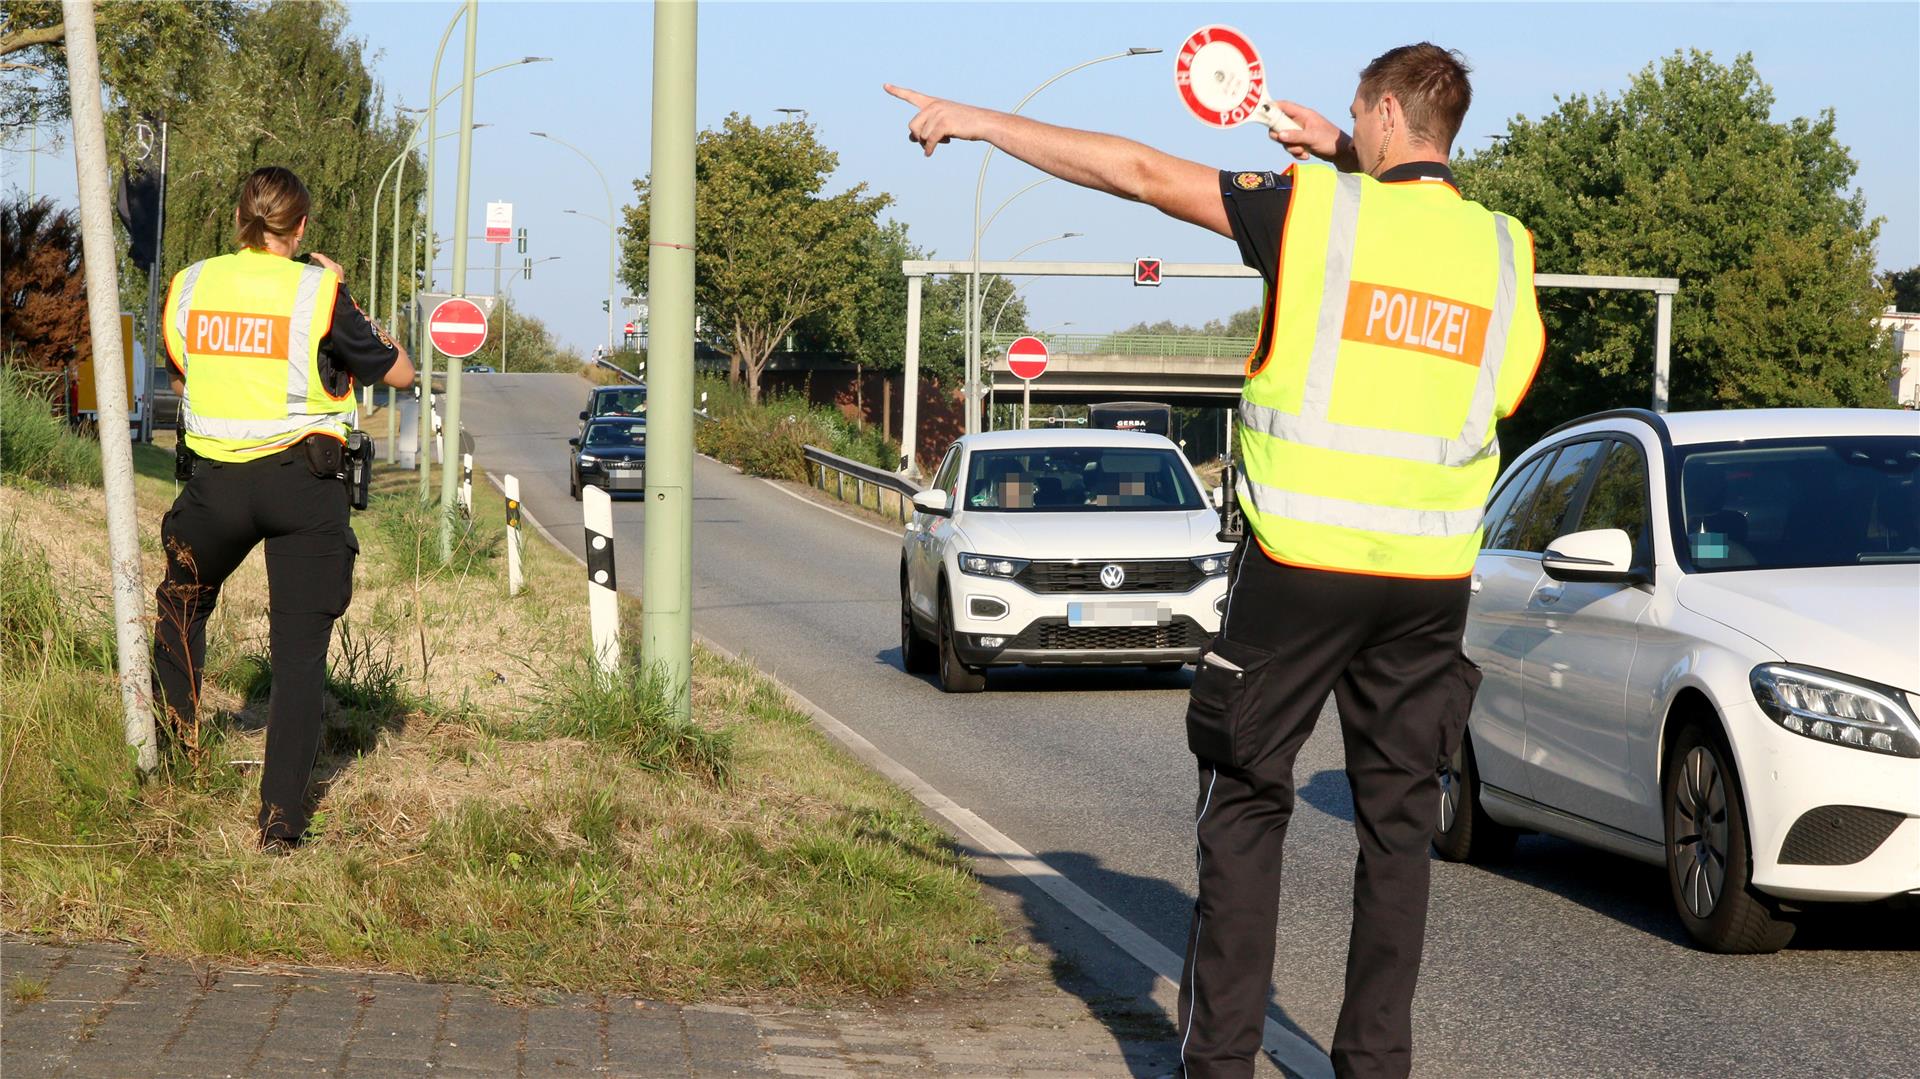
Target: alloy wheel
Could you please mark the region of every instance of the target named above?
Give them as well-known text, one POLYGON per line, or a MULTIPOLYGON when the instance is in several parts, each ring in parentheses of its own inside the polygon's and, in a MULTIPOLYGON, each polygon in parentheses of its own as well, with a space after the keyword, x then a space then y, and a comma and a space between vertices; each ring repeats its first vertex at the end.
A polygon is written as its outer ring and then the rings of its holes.
POLYGON ((1451 832, 1458 817, 1462 792, 1462 778, 1460 774, 1461 758, 1464 752, 1464 746, 1440 766, 1439 783, 1441 800, 1439 826, 1441 832, 1451 832))
POLYGON ((1697 918, 1709 918, 1719 903, 1725 887, 1729 838, 1726 785, 1716 758, 1705 746, 1694 746, 1682 762, 1682 773, 1673 803, 1671 829, 1674 863, 1680 871, 1680 892, 1690 912, 1697 918))

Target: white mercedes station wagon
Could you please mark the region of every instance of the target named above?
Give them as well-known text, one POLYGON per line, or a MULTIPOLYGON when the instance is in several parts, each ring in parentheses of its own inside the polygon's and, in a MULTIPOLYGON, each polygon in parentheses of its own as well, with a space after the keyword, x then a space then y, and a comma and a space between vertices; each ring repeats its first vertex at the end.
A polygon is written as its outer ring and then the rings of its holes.
POLYGON ((1548 833, 1666 867, 1679 920, 1702 946, 1720 952, 1772 952, 1789 942, 1801 904, 1920 898, 1920 428, 1920 414, 1898 410, 1804 410, 1658 414, 1636 410, 1598 414, 1558 428, 1513 462, 1491 494, 1464 647, 1485 675, 1460 749, 1445 766, 1435 849, 1448 860, 1476 860, 1506 853, 1518 829, 1548 833))
POLYGON ((915 511, 904 532, 900 573, 902 663, 910 673, 937 671, 942 690, 971 693, 986 688, 985 668, 1021 664, 1052 666, 1140 665, 1169 670, 1194 661, 1218 630, 1225 598, 1228 546, 1216 537, 1220 525, 1214 502, 1178 448, 1163 436, 1143 432, 1094 430, 1031 430, 974 434, 949 448, 928 489, 913 497, 915 511))

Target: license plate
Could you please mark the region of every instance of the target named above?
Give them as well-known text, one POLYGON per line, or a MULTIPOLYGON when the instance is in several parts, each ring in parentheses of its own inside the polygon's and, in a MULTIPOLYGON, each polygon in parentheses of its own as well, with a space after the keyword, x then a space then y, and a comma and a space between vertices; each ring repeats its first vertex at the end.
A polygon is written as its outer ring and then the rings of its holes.
POLYGON ((1170 624, 1173 615, 1169 606, 1153 603, 1076 603, 1068 603, 1068 625, 1076 627, 1139 627, 1162 626, 1170 624))

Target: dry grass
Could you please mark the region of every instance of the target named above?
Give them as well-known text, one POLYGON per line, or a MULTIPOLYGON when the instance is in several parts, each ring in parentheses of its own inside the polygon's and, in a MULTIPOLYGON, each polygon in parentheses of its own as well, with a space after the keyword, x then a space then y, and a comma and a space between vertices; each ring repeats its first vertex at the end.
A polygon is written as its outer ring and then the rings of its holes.
MULTIPOLYGON (((585 655, 584 581, 576 563, 531 534, 526 550, 527 593, 508 601, 501 556, 481 551, 451 570, 398 573, 438 524, 408 521, 412 475, 383 476, 386 505, 354 522, 363 546, 353 609, 333 655, 336 702, 319 772, 328 778, 309 843, 287 858, 258 853, 253 828, 257 760, 267 637, 265 574, 258 553, 228 582, 209 630, 205 753, 156 782, 136 782, 120 740, 115 691, 98 653, 108 622, 99 491, 0 487, 6 558, 32 571, 9 577, 9 609, 62 611, 6 633, 0 709, 0 926, 9 931, 126 941, 180 956, 374 967, 510 987, 621 990, 679 1000, 831 1000, 989 982, 1009 960, 1002 928, 961 859, 906 795, 826 742, 758 672, 702 652, 696 656, 693 729, 666 728, 644 692, 570 703, 562 689, 585 655), (662 732, 671 746, 697 741, 713 767, 649 755, 662 732)), ((173 495, 170 453, 142 450, 139 491, 147 588, 162 571, 156 524, 173 495)), ((477 480, 476 529, 489 536, 503 526, 499 498, 477 480)))

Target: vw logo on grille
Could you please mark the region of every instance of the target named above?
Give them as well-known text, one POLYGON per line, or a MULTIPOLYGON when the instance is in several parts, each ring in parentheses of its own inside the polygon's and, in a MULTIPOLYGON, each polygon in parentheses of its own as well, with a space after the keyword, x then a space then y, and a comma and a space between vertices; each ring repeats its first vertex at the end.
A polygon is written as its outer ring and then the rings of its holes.
POLYGON ((1109 563, 1102 567, 1099 574, 1100 581, 1104 587, 1110 590, 1119 588, 1125 583, 1126 575, 1123 567, 1117 564, 1109 563))

